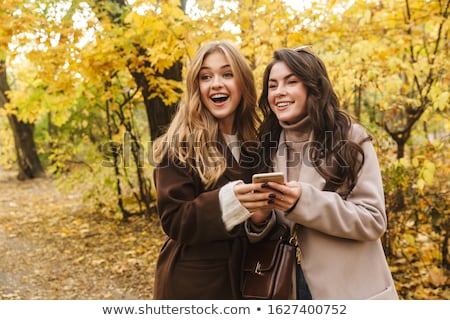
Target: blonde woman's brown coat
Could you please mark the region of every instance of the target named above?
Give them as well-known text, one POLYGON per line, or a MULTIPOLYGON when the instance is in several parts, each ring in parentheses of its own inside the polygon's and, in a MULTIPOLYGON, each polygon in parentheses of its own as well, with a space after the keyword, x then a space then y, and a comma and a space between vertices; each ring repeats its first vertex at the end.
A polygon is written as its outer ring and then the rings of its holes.
POLYGON ((240 289, 241 266, 243 250, 246 242, 246 236, 242 225, 238 225, 230 232, 226 231, 222 218, 219 201, 219 191, 220 187, 231 181, 239 180, 250 181, 252 170, 240 167, 228 152, 228 160, 229 166, 214 188, 206 191, 199 177, 179 164, 171 163, 159 166, 155 169, 154 178, 157 185, 157 199, 162 226, 168 237, 161 250, 156 269, 153 299, 217 299, 221 300, 241 298, 240 289))

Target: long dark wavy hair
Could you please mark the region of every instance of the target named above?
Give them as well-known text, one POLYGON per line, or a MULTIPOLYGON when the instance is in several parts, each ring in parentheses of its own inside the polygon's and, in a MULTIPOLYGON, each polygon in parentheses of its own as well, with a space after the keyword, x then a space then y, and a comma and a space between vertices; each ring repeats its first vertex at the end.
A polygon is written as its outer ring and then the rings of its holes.
POLYGON ((261 124, 258 137, 261 142, 261 149, 262 163, 269 167, 272 166, 272 158, 277 147, 282 129, 276 116, 270 107, 268 99, 268 80, 273 65, 279 62, 284 62, 300 80, 307 89, 306 110, 312 125, 312 141, 309 146, 309 160, 316 170, 326 180, 325 191, 338 191, 341 196, 346 197, 351 191, 356 183, 359 172, 364 162, 364 154, 360 145, 349 140, 349 133, 353 121, 347 113, 340 109, 340 103, 331 83, 325 66, 321 59, 308 49, 303 48, 297 49, 282 48, 274 52, 273 59, 265 70, 263 78, 263 88, 259 100, 259 105, 264 117, 263 123, 261 124))

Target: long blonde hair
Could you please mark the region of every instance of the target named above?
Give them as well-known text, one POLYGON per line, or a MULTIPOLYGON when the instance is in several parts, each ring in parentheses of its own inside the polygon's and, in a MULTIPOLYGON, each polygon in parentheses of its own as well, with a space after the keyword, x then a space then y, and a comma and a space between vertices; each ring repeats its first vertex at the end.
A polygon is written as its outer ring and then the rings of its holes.
POLYGON ((187 74, 186 83, 186 92, 184 97, 180 102, 176 113, 166 133, 156 140, 153 145, 153 153, 155 161, 161 166, 162 162, 166 159, 197 173, 207 188, 215 184, 226 169, 226 161, 217 143, 222 140, 219 135, 219 124, 217 120, 200 101, 199 74, 204 59, 210 54, 216 52, 222 53, 230 64, 234 76, 241 87, 242 95, 240 103, 235 112, 234 130, 245 149, 249 144, 244 142, 256 142, 257 128, 260 122, 256 112, 257 97, 253 74, 243 55, 232 43, 225 41, 214 41, 206 44, 198 51, 187 74))

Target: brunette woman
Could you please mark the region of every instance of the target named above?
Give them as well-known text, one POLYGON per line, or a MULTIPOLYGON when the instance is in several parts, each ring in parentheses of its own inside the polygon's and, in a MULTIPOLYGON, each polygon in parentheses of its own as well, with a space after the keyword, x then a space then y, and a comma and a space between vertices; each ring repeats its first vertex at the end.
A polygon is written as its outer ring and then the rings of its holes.
MULTIPOLYGON (((297 238, 301 253, 293 279, 295 289, 292 298, 303 299, 398 299, 397 294, 380 239, 387 226, 382 179, 376 153, 369 137, 365 130, 340 109, 339 99, 334 91, 325 66, 319 57, 307 48, 277 50, 272 61, 265 70, 259 106, 265 116, 260 131, 260 138, 267 170, 284 172, 288 182, 284 185, 268 182, 269 190, 275 190, 276 196, 273 201, 274 211, 260 211, 251 218, 252 224, 265 225, 265 229, 270 229, 275 220, 275 215, 290 224, 293 234, 297 238)), ((254 242, 263 235, 253 234, 254 242)))

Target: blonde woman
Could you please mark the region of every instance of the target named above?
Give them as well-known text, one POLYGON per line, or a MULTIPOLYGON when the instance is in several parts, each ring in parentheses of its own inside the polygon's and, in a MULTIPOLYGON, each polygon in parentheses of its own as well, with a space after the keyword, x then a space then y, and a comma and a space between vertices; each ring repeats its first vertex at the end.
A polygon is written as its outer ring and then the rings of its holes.
POLYGON ((259 121, 256 112, 256 93, 253 75, 242 54, 230 42, 209 42, 198 51, 187 74, 185 96, 167 132, 154 143, 154 154, 158 163, 154 173, 157 196, 157 204, 162 226, 168 237, 160 252, 157 264, 153 299, 240 299, 240 267, 246 236, 242 223, 253 214, 249 212, 264 205, 274 196, 268 191, 260 188, 258 194, 251 191, 261 186, 243 183, 249 182, 257 161, 254 149, 259 121))

